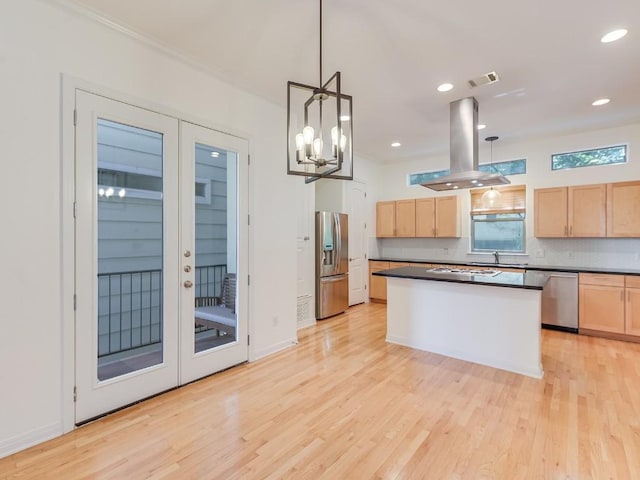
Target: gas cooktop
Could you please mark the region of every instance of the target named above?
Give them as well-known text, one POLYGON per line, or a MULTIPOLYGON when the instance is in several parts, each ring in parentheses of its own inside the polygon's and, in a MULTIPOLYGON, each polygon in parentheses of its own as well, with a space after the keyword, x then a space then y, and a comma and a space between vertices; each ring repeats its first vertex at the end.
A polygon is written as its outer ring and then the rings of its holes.
POLYGON ((435 268, 427 269, 427 271, 433 273, 452 274, 474 276, 485 276, 490 277, 495 276, 502 272, 498 270, 480 269, 463 269, 444 267, 437 267, 435 268))

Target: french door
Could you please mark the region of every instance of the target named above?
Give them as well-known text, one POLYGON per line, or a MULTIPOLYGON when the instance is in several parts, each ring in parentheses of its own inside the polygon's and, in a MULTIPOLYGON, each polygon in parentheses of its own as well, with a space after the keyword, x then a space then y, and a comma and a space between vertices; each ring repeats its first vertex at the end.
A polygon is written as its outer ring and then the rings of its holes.
POLYGON ((247 360, 246 295, 239 278, 246 278, 246 226, 237 220, 247 208, 247 141, 182 122, 178 119, 79 90, 76 91, 75 264, 76 314, 76 424, 173 387, 247 360))
POLYGON ((180 340, 180 381, 185 383, 248 360, 247 305, 247 254, 239 256, 238 252, 248 252, 248 184, 248 146, 245 140, 182 121, 181 126, 181 176, 190 181, 181 183, 181 261, 180 270, 182 279, 180 340))

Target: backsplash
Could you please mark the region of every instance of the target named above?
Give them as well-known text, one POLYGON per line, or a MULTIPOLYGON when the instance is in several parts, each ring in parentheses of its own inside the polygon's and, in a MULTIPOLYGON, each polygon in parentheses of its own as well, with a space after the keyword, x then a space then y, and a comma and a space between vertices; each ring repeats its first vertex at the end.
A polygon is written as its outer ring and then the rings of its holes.
MULTIPOLYGON (((640 269, 640 239, 611 238, 599 239, 588 238, 578 239, 541 239, 534 237, 527 237, 527 254, 514 255, 500 254, 501 263, 527 263, 532 265, 640 269)), ((436 260, 445 263, 452 260, 463 261, 493 262, 493 256, 489 254, 469 254, 469 238, 446 239, 402 238, 392 238, 380 239, 370 236, 368 248, 369 258, 389 258, 407 260, 436 260)))

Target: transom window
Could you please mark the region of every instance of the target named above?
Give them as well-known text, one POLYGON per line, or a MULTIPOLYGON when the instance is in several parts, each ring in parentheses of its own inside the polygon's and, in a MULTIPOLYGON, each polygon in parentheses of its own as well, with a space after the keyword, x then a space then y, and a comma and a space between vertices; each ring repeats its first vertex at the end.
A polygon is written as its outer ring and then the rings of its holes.
POLYGON ((525 253, 525 220, 526 210, 525 206, 526 194, 526 187, 522 185, 512 185, 505 187, 493 187, 501 193, 500 197, 489 206, 483 203, 482 194, 490 188, 474 189, 470 191, 471 201, 470 219, 471 223, 470 233, 471 251, 478 252, 495 251, 509 253, 525 253))
MULTIPOLYGON (((514 160, 479 165, 478 170, 487 173, 499 173, 502 175, 509 175, 526 174, 526 159, 518 159, 514 160)), ((408 185, 420 185, 421 183, 448 175, 451 171, 447 170, 443 170, 408 174, 408 185)))
POLYGON ((571 152, 554 154, 551 156, 552 170, 570 169, 583 167, 627 163, 627 145, 618 145, 614 146, 571 152))

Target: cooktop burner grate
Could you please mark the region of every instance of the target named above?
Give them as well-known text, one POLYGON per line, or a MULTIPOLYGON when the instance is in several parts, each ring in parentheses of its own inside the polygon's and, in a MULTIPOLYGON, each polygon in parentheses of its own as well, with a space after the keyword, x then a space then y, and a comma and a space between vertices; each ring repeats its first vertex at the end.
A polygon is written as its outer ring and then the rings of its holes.
POLYGON ((452 274, 474 276, 489 276, 487 277, 495 276, 502 272, 498 270, 478 269, 463 269, 444 267, 437 267, 435 268, 427 269, 427 271, 433 273, 452 274))

